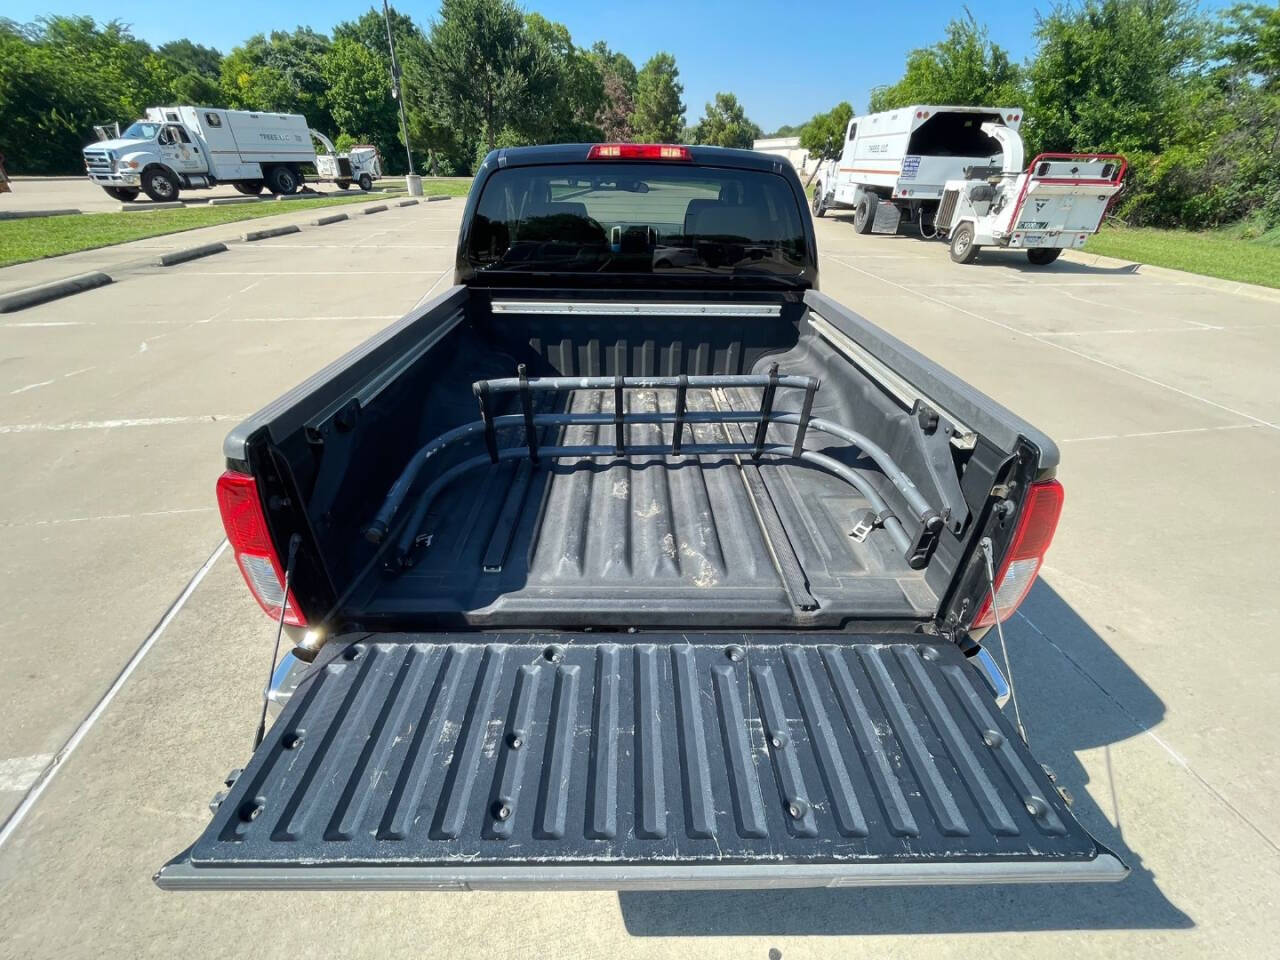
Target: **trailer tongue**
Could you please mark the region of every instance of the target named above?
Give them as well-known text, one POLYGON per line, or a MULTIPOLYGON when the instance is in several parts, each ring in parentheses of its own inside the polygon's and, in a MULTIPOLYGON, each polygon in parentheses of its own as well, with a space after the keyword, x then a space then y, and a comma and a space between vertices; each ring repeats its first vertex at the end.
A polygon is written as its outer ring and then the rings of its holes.
POLYGON ((1078 826, 1055 788, 1003 717, 979 674, 952 644, 904 637, 675 636, 629 645, 570 635, 396 637, 330 643, 194 845, 160 871, 156 882, 166 889, 408 889, 837 886, 870 884, 1118 880, 1127 873, 1122 863, 1078 826))

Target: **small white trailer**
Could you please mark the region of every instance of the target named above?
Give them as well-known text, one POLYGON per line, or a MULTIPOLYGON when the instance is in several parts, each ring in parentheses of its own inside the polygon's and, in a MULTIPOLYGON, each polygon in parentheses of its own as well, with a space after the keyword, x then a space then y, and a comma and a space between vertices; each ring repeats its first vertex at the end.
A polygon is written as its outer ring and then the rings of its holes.
POLYGON ((947 182, 933 222, 938 236, 949 239, 951 259, 959 263, 972 263, 983 245, 1024 250, 1030 263, 1042 266, 1055 262, 1063 249, 1082 247, 1090 235, 1097 232, 1111 199, 1122 189, 1128 162, 1120 155, 1049 153, 1039 155, 1023 170, 1023 145, 1017 132, 991 124, 984 124, 987 133, 1002 142, 1002 164, 968 171, 964 177, 947 182))
POLYGON ((860 233, 895 233, 903 216, 915 221, 924 233, 929 231, 946 183, 962 176, 967 167, 1000 164, 1002 149, 1000 142, 983 129, 984 124, 994 124, 1016 131, 1021 124, 1022 110, 1016 107, 985 107, 934 105, 914 105, 891 111, 853 117, 848 125, 841 157, 827 162, 816 177, 813 205, 814 216, 823 216, 828 209, 843 208, 855 210, 854 228, 860 233))
POLYGON ((346 190, 354 183, 363 191, 370 191, 374 182, 383 176, 379 152, 375 146, 370 144, 352 145, 346 153, 339 153, 331 140, 321 132, 313 129, 310 134, 323 146, 325 152, 317 152, 315 166, 319 180, 335 183, 340 189, 346 190))
MULTIPOLYGON (((204 188, 229 182, 241 193, 256 195, 266 187, 276 194, 293 194, 303 181, 303 166, 315 164, 316 156, 306 119, 300 115, 267 113, 192 106, 149 107, 144 118, 134 122, 121 134, 84 147, 83 153, 87 175, 110 195, 124 201, 135 200, 141 191, 155 201, 176 201, 181 190, 204 188)), ((98 127, 99 137, 108 132, 98 127)))

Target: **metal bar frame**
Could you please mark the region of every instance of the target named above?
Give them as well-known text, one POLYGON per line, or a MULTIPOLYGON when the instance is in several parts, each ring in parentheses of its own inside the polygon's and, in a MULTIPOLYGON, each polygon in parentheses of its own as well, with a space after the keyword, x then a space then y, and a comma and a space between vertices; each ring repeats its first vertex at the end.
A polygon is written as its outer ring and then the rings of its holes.
POLYGON ((884 449, 857 431, 810 415, 819 381, 812 377, 779 375, 776 362, 766 375, 728 375, 657 377, 561 377, 529 378, 522 363, 515 378, 476 381, 472 387, 480 407, 481 421, 461 425, 435 438, 415 453, 393 484, 376 516, 366 529, 367 540, 381 544, 423 466, 446 447, 483 431, 487 455, 453 466, 430 484, 419 497, 412 515, 400 537, 399 561, 404 564, 432 499, 451 479, 475 466, 525 456, 536 465, 542 455, 550 458, 745 454, 755 459, 766 454, 806 461, 834 473, 859 490, 873 506, 883 527, 918 566, 902 523, 875 488, 857 470, 826 455, 802 449, 806 433, 811 429, 845 440, 874 462, 901 494, 924 532, 937 533, 943 518, 884 449), (615 409, 612 413, 534 413, 533 392, 613 389, 615 409), (765 389, 758 411, 687 411, 687 389, 758 387, 765 389), (538 427, 614 424, 614 445, 538 446, 538 427), (683 444, 684 426, 700 423, 757 423, 752 444, 683 444), (675 412, 623 413, 622 393, 629 389, 675 390, 675 412), (674 424, 673 444, 627 446, 624 425, 637 423, 674 424), (773 405, 777 388, 802 389, 805 394, 801 412, 774 412, 773 405), (490 407, 493 394, 519 392, 522 413, 494 416, 490 407), (769 424, 782 423, 797 426, 797 436, 790 446, 766 443, 769 424), (523 426, 525 448, 497 448, 498 429, 523 426))

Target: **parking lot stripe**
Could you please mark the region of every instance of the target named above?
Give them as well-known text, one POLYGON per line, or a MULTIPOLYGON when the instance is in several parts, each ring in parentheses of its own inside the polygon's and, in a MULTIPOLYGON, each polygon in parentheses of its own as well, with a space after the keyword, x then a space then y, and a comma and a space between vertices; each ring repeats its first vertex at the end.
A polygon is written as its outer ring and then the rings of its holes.
POLYGON ((53 754, 39 754, 31 756, 10 758, 0 762, 0 792, 14 792, 28 790, 52 758, 53 754))
POLYGON ((57 753, 52 756, 35 777, 22 801, 0 828, 0 848, 4 845, 28 814, 59 770, 99 719, 150 650, 227 548, 229 542, 224 538, 175 599, 155 627, 143 641, 107 690, 57 753))
POLYGON ((988 324, 1011 332, 1096 364, 1234 415, 1274 430, 1280 430, 1280 425, 1133 370, 1074 349, 1040 335, 982 315, 939 298, 860 268, 837 257, 829 257, 833 261, 856 272, 920 298, 971 317, 988 324))
POLYGON ((244 415, 207 415, 104 420, 96 421, 72 421, 63 423, 41 424, 8 424, 0 425, 0 434, 7 434, 41 432, 56 432, 86 430, 108 430, 117 428, 212 422, 243 419, 244 415))
POLYGON ((1071 443, 1108 440, 1145 438, 1207 432, 1225 431, 1247 429, 1257 429, 1265 425, 1258 423, 1245 423, 1225 425, 1174 429, 1158 431, 1148 431, 1123 434, 1101 435, 1071 438, 1059 441, 1063 443, 1071 443))

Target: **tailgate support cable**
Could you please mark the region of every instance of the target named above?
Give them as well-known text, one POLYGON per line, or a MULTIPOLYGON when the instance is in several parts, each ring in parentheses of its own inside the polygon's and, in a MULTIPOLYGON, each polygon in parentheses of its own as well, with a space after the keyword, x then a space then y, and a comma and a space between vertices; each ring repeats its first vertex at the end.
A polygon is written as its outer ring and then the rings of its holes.
POLYGON ((267 682, 263 689, 261 714, 253 745, 255 751, 264 739, 271 683, 276 668, 286 612, 288 607, 291 577, 298 549, 302 538, 295 532, 290 539, 286 566, 285 570, 281 605, 272 657, 267 676, 267 682))
POLYGON ((984 535, 980 542, 980 547, 984 555, 987 578, 996 630, 1000 641, 1003 660, 1017 729, 1024 743, 1029 747, 1029 740, 1020 713, 1013 673, 1009 657, 1007 642, 1003 632, 1001 616, 996 595, 993 548, 991 538, 984 535))

